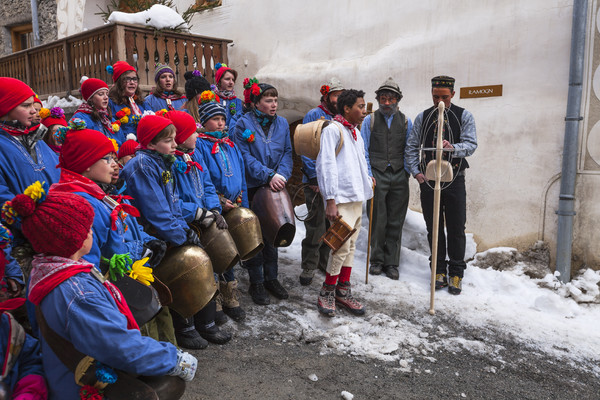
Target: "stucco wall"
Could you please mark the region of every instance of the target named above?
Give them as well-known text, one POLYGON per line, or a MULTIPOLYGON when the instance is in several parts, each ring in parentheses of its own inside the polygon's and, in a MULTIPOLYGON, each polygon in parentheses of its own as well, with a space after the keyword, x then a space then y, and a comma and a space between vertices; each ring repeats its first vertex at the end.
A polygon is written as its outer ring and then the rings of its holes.
MULTIPOLYGON (((481 250, 495 246, 527 247, 539 239, 548 240, 554 256, 559 179, 566 107, 572 14, 572 0, 465 0, 449 2, 423 0, 418 2, 393 0, 372 2, 307 0, 300 2, 264 0, 224 0, 222 6, 198 15, 192 21, 194 33, 231 39, 235 41, 229 50, 229 65, 238 70, 240 77, 255 76, 276 86, 280 92, 281 114, 293 122, 318 103, 320 85, 330 76, 338 76, 346 86, 366 90, 368 101, 374 101, 374 91, 386 77, 392 76, 399 82, 404 95, 400 108, 413 120, 420 111, 431 105, 430 78, 444 73, 456 77, 457 93, 453 102, 473 112, 477 124, 479 148, 469 160, 471 167, 468 173, 468 231, 474 233, 481 250), (459 99, 459 87, 503 84, 503 97, 475 99, 459 99)), ((587 217, 600 215, 598 175, 578 175, 575 229, 574 258, 596 268, 600 265, 597 231, 587 217)), ((411 207, 419 208, 417 186, 412 182, 411 207)), ((181 0, 176 3, 182 11, 192 2, 181 0)), ((596 1, 590 1, 591 15, 596 13, 596 1)), ((582 126, 581 143, 588 135, 582 126)), ((240 78, 236 90, 242 91, 240 78)))

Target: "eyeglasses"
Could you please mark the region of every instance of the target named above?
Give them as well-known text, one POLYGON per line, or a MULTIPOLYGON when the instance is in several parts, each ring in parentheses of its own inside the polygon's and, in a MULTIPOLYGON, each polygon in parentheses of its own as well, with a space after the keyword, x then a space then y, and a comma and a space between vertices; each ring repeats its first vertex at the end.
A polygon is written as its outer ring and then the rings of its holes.
POLYGON ((124 78, 125 82, 135 82, 137 83, 139 79, 137 78, 139 77, 126 77, 124 78))
POLYGON ((107 165, 108 163, 109 165, 114 163, 115 165, 117 162, 117 161, 114 157, 110 156, 106 156, 106 157, 101 158, 106 161, 107 165))

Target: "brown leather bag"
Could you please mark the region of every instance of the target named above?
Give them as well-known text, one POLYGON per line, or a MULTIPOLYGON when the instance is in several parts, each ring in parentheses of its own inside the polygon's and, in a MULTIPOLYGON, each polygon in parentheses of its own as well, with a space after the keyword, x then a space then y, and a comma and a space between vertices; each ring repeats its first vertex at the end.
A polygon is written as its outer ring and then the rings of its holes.
MULTIPOLYGON (((178 377, 170 376, 146 377, 135 377, 123 371, 115 370, 118 380, 104 389, 105 397, 111 400, 176 400, 181 398, 185 391, 185 382, 178 377)), ((81 361, 89 357, 77 350, 73 345, 50 328, 38 306, 36 310, 36 317, 43 337, 61 362, 74 373, 81 361)), ((79 381, 80 384, 93 386, 97 381, 95 375, 96 363, 91 363, 90 367, 86 370, 79 381)))

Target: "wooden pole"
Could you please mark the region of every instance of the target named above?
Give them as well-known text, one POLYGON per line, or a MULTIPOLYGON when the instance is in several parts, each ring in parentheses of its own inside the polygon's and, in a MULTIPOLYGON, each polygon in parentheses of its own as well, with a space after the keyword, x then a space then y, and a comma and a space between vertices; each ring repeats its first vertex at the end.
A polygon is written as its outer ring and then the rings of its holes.
POLYGON ((436 149, 435 170, 436 172, 435 179, 433 213, 433 229, 431 243, 432 260, 431 265, 430 299, 430 305, 429 314, 434 315, 435 313, 434 305, 435 293, 435 282, 437 265, 439 224, 439 215, 441 195, 441 178, 443 129, 444 127, 444 113, 445 105, 443 101, 438 102, 438 113, 437 136, 436 149))
POLYGON ((374 195, 374 189, 375 185, 372 186, 373 190, 373 196, 370 201, 369 220, 368 235, 367 252, 366 263, 366 267, 365 284, 368 284, 369 269, 370 247, 372 228, 372 217, 373 213, 374 195))

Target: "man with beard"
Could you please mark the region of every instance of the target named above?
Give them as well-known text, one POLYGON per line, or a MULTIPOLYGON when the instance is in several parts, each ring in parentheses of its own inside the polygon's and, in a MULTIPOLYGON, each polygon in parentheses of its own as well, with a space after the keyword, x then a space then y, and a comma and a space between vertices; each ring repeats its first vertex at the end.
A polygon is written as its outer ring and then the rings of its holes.
MULTIPOLYGON (((306 235, 302 243, 302 271, 299 278, 301 285, 309 285, 312 281, 317 266, 325 272, 329 256, 329 246, 319 241, 329 224, 325 217, 325 209, 322 197, 319 191, 315 166, 315 161, 302 155, 303 167, 303 183, 309 184, 304 189, 306 204, 309 214, 305 222, 306 235)), ((321 119, 332 120, 337 111, 337 98, 344 89, 338 78, 333 77, 321 87, 321 104, 307 113, 302 122, 304 124, 321 119)))
POLYGON ((375 92, 379 106, 378 110, 364 119, 361 128, 368 162, 371 172, 377 183, 374 193, 373 202, 373 211, 370 264, 369 272, 373 275, 378 275, 385 271, 386 276, 395 280, 399 279, 398 269, 401 245, 402 230, 407 210, 409 199, 408 173, 404 167, 404 152, 407 134, 412 128, 411 120, 399 111, 398 104, 403 96, 397 83, 390 76, 375 92))

